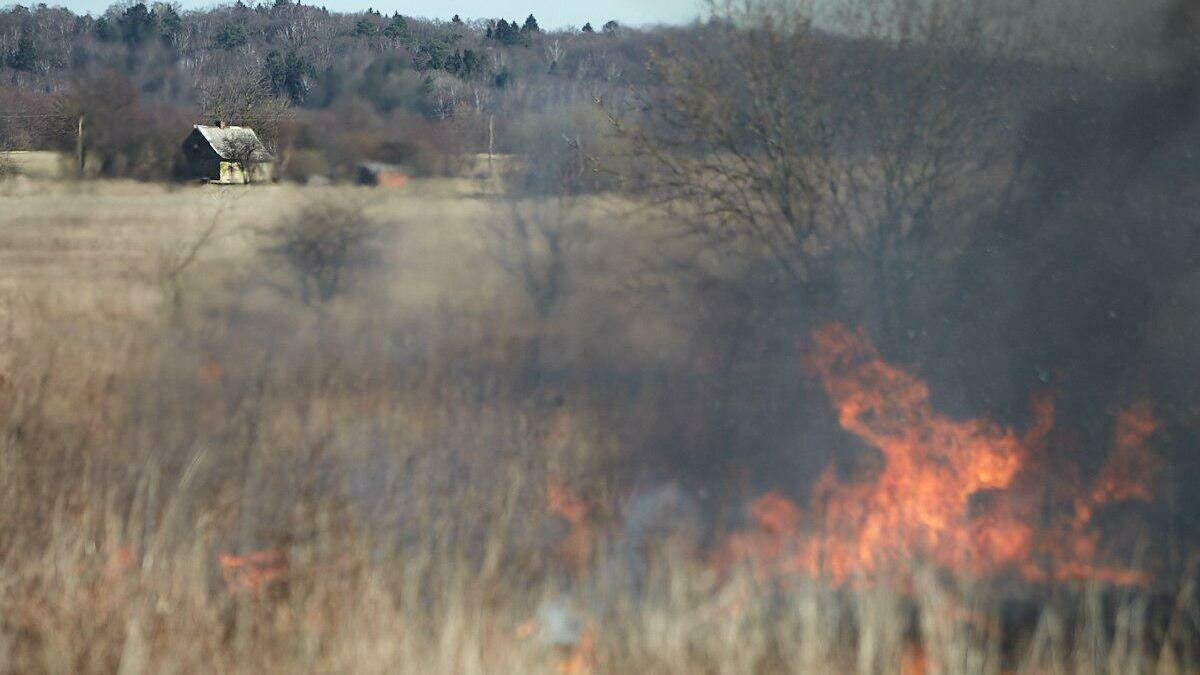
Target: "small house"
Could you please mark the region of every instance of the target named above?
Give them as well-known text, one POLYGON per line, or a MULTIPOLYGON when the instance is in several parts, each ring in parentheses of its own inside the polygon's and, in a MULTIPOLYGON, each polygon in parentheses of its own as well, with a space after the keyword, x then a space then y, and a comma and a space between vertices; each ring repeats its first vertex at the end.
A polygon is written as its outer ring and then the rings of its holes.
POLYGON ((408 177, 402 168, 395 165, 377 162, 361 162, 356 166, 355 177, 355 182, 360 185, 372 186, 388 188, 401 188, 407 183, 408 177))
POLYGON ((250 127, 218 125, 196 125, 185 140, 182 147, 190 172, 194 177, 221 184, 243 184, 272 179, 274 158, 267 150, 255 132, 250 127))

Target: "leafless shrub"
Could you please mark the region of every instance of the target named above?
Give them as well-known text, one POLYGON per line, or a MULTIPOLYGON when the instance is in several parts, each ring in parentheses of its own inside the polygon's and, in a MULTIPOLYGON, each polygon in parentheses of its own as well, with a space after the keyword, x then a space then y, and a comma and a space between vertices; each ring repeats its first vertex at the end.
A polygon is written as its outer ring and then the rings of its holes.
POLYGON ((184 277, 193 266, 203 250, 212 243, 223 216, 235 197, 231 196, 219 202, 208 225, 191 241, 180 245, 176 250, 164 251, 158 262, 158 281, 165 297, 170 300, 170 305, 174 311, 179 312, 182 308, 185 296, 184 287, 184 277))
POLYGON ((591 226, 572 199, 561 199, 551 202, 532 202, 509 198, 500 203, 497 216, 488 223, 497 243, 496 250, 498 263, 520 286, 536 316, 543 320, 549 318, 560 305, 569 288, 572 271, 570 257, 588 237, 591 226))
POLYGON ((361 205, 327 200, 309 203, 296 215, 285 219, 267 233, 269 243, 264 249, 265 253, 282 259, 294 275, 298 284, 301 299, 307 304, 328 301, 350 289, 356 276, 378 259, 379 225, 365 214, 361 205))

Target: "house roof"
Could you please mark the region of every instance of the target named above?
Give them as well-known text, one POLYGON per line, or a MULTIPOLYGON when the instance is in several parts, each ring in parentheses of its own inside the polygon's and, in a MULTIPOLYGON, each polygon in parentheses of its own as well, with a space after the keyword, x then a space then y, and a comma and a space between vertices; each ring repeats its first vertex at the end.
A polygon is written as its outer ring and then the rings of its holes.
POLYGON ((217 154, 223 159, 230 160, 240 146, 252 145, 253 149, 249 160, 255 162, 268 162, 274 159, 253 130, 249 127, 235 126, 222 127, 203 125, 195 125, 195 129, 205 138, 217 154))

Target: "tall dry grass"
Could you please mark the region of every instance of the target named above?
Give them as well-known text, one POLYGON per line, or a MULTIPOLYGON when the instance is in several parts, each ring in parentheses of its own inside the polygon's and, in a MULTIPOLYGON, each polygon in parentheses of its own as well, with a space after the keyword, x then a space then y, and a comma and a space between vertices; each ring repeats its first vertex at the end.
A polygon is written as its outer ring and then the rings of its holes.
POLYGON ((593 460, 614 451, 613 439, 559 409, 537 409, 500 397, 486 384, 467 385, 429 374, 380 373, 368 348, 330 359, 317 339, 273 358, 237 354, 244 337, 229 335, 220 362, 196 358, 176 326, 75 352, 56 341, 5 345, 21 355, 3 382, 0 533, 4 582, 0 595, 0 667, 11 672, 545 672, 746 673, 750 672, 1137 673, 1193 672, 1197 613, 1188 588, 1167 627, 1150 623, 1146 599, 1132 594, 1113 607, 1102 606, 1100 589, 1080 595, 1080 606, 1051 605, 1018 635, 1002 633, 1002 597, 922 576, 912 597, 886 588, 840 591, 816 582, 760 583, 747 573, 721 579, 699 558, 660 560, 638 591, 629 583, 617 536, 597 535, 598 550, 581 565, 565 562, 555 550, 565 533, 545 505, 544 485, 553 473, 585 486, 593 460), (255 552, 278 554, 256 566, 255 552), (116 374, 92 371, 102 361, 116 374))
POLYGON ((1010 600, 995 589, 917 570, 909 593, 885 582, 842 590, 814 580, 761 580, 745 569, 719 574, 702 555, 668 547, 634 571, 622 549, 620 495, 613 468, 626 459, 623 437, 587 404, 586 392, 524 392, 517 352, 526 336, 519 322, 449 310, 399 321, 385 310, 389 296, 369 289, 313 307, 278 294, 260 265, 209 266, 226 272, 174 275, 154 313, 128 320, 99 317, 92 323, 57 310, 53 295, 10 299, 0 320, 0 668, 4 672, 824 673, 1185 673, 1200 667, 1194 648, 1200 621, 1191 585, 1183 587, 1165 615, 1144 593, 1091 588, 1038 598, 1028 620, 1010 621, 1010 600), (573 524, 548 508, 547 484, 568 484, 588 505, 590 550, 564 552, 573 524))

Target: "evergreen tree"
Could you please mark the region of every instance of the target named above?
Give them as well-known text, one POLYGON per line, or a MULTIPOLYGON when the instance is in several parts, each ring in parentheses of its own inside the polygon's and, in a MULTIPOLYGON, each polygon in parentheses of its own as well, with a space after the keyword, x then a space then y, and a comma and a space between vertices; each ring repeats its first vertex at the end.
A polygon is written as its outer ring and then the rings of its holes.
POLYGON ((511 72, 506 68, 496 75, 494 79, 494 86, 501 89, 505 88, 511 79, 511 72))
POLYGON ((490 31, 489 37, 506 46, 511 46, 519 44, 527 44, 527 36, 518 26, 515 21, 509 22, 503 19, 499 19, 495 24, 490 31))
POLYGON ((456 75, 464 79, 469 79, 483 70, 483 63, 477 52, 471 49, 466 50, 458 51, 446 58, 444 69, 448 72, 456 75))
POLYGON ((462 53, 457 51, 447 57, 444 68, 449 73, 462 76, 461 75, 464 68, 462 53))
POLYGON ((138 47, 155 34, 155 17, 144 3, 139 2, 127 8, 118 20, 121 33, 124 42, 132 47, 138 47))
POLYGON ((512 31, 508 23, 505 19, 501 19, 496 22, 493 32, 492 37, 503 44, 507 44, 512 39, 512 31))
POLYGON ((376 34, 378 28, 369 10, 366 16, 357 21, 355 28, 355 36, 370 36, 376 34))
POLYGON ((473 76, 478 73, 482 72, 483 68, 483 61, 477 52, 471 49, 465 49, 462 56, 463 66, 462 76, 468 78, 473 76))
POLYGON ((417 52, 413 58, 414 65, 418 71, 435 70, 441 70, 446 67, 450 56, 445 44, 439 41, 432 41, 420 45, 417 52))
POLYGON ((293 51, 289 52, 285 55, 277 50, 272 50, 267 56, 263 69, 263 79, 266 85, 277 95, 285 95, 292 103, 299 105, 303 103, 310 90, 309 80, 315 76, 315 69, 293 51))
POLYGON ((153 13, 158 17, 159 35, 163 42, 169 45, 174 45, 183 30, 182 19, 172 6, 168 5, 162 5, 153 13))
POLYGON ((398 13, 394 13, 389 25, 384 28, 383 33, 388 38, 399 41, 406 41, 410 39, 410 35, 406 18, 398 13))
POLYGON ((215 42, 218 47, 228 50, 233 50, 247 43, 249 36, 246 26, 240 22, 227 22, 220 27, 215 38, 215 42))
POLYGON ((117 39, 118 35, 118 31, 106 17, 100 17, 95 23, 93 28, 98 39, 102 42, 111 42, 117 39))
POLYGON ((525 21, 521 31, 524 33, 535 33, 540 32, 540 28, 534 15, 530 14, 525 21))
POLYGON ((590 22, 584 25, 582 29, 583 33, 593 34, 595 31, 590 22))

